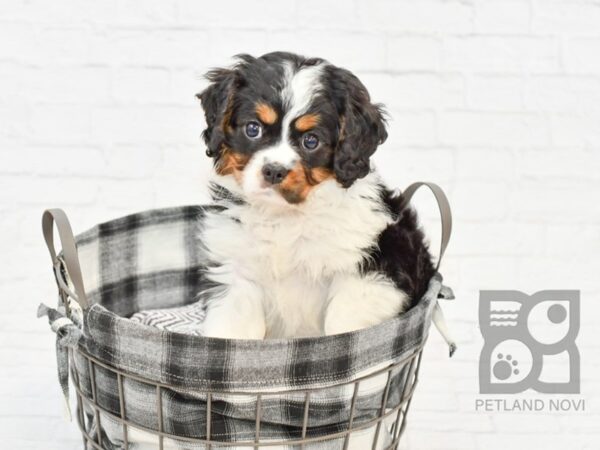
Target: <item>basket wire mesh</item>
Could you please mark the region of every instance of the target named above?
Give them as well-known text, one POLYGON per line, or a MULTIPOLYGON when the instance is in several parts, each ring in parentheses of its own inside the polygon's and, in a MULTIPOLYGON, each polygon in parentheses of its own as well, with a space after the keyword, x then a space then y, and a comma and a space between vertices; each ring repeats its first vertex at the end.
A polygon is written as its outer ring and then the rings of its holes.
POLYGON ((374 427, 374 433, 371 450, 393 450, 397 449, 406 426, 406 417, 416 385, 422 356, 422 345, 407 357, 385 368, 353 381, 337 384, 336 387, 349 387, 353 390, 347 429, 335 433, 312 437, 308 436, 311 395, 318 395, 319 390, 332 387, 300 390, 282 390, 275 392, 225 392, 206 390, 194 390, 187 393, 206 396, 206 439, 186 437, 165 432, 163 425, 163 410, 162 399, 164 391, 172 389, 169 385, 155 382, 136 375, 126 373, 102 362, 80 349, 70 350, 70 357, 72 361, 76 353, 84 361, 89 371, 91 388, 89 393, 82 388, 76 364, 71 364, 71 370, 76 392, 77 410, 77 422, 83 438, 84 449, 109 450, 105 447, 102 437, 102 417, 106 417, 119 424, 122 431, 122 449, 130 449, 129 434, 130 428, 135 428, 155 437, 156 448, 160 450, 170 448, 164 443, 167 439, 208 450, 231 447, 235 448, 264 449, 281 446, 303 450, 311 444, 340 440, 340 450, 356 450, 350 445, 352 433, 374 427), (255 419, 255 439, 234 442, 217 440, 211 435, 212 417, 212 396, 222 394, 249 397, 256 403, 255 419), (303 421, 300 437, 296 439, 276 440, 268 440, 261 438, 261 408, 263 399, 268 396, 280 396, 285 394, 304 395, 303 421), (123 386, 128 379, 154 386, 156 394, 155 404, 157 420, 156 430, 127 420, 127 404, 123 386), (367 421, 355 423, 356 407, 360 384, 382 375, 386 376, 386 383, 380 408, 376 417, 367 421), (97 400, 96 372, 99 367, 116 377, 118 387, 119 415, 115 414, 100 405, 97 400), (388 402, 394 371, 402 370, 401 390, 397 404, 390 406, 388 402), (381 445, 380 435, 385 421, 391 418, 391 429, 384 431, 390 433, 391 442, 381 449, 377 446, 381 445), (89 414, 93 420, 85 418, 89 414))

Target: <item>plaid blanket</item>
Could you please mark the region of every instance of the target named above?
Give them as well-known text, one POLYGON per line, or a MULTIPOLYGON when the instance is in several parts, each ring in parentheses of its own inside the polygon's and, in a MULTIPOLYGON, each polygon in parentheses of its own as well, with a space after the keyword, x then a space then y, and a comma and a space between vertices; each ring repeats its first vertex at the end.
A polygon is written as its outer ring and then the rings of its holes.
MULTIPOLYGON (((99 225, 76 238, 85 286, 91 306, 84 316, 83 333, 77 348, 107 365, 150 381, 169 385, 161 391, 164 431, 177 436, 206 438, 207 402, 206 391, 212 391, 211 437, 228 443, 254 439, 257 393, 261 393, 262 422, 260 439, 277 440, 300 437, 304 415, 305 394, 283 391, 320 388, 310 399, 308 437, 334 433, 348 429, 353 385, 339 385, 374 373, 417 352, 426 340, 436 299, 444 294, 441 275, 434 276, 426 294, 414 308, 397 318, 371 328, 340 335, 312 338, 263 340, 223 340, 165 330, 128 319, 135 313, 158 308, 174 308, 177 313, 193 314, 193 320, 202 320, 203 316, 191 306, 203 282, 201 269, 206 260, 198 241, 198 230, 206 209, 197 205, 142 212, 99 225)), ((127 419, 141 428, 129 427, 130 449, 157 448, 156 437, 143 430, 158 430, 157 395, 156 386, 124 376, 123 388, 127 419)), ((89 432, 101 434, 105 448, 121 448, 123 437, 121 425, 109 415, 120 413, 118 380, 114 372, 97 365, 95 372, 95 394, 99 406, 108 413, 100 415, 100 425, 90 411, 85 411, 89 432)), ((387 377, 385 373, 360 383, 356 405, 355 425, 372 420, 380 413, 387 377)), ((88 361, 76 350, 72 358, 72 370, 85 397, 93 395, 88 361)), ((408 365, 400 366, 392 373, 387 407, 398 405, 401 391, 408 376, 408 365)), ((368 428, 352 437, 351 449, 367 448, 375 430, 368 428)), ((306 446, 307 449, 341 449, 340 439, 306 446)), ((165 448, 204 448, 180 442, 165 440, 165 448)), ((383 448, 391 437, 383 431, 379 448, 383 448)))

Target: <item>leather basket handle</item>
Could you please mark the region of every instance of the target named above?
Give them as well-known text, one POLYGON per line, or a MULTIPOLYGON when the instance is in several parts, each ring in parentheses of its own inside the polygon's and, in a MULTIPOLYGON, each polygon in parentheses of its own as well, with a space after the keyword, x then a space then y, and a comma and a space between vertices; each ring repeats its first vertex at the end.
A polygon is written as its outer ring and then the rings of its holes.
POLYGON ((83 281, 77 249, 71 226, 65 212, 61 209, 49 209, 44 211, 42 218, 42 228, 45 241, 51 257, 60 292, 68 295, 76 300, 83 310, 87 310, 89 305, 85 291, 83 281), (63 280, 60 270, 63 262, 58 257, 54 245, 54 224, 56 226, 62 247, 64 266, 71 281, 74 287, 75 292, 73 293, 63 280))
POLYGON ((450 240, 452 229, 452 218, 451 209, 447 198, 443 190, 436 183, 422 182, 416 182, 407 187, 404 191, 403 195, 409 203, 414 194, 420 187, 425 186, 429 188, 435 196, 441 217, 442 232, 439 257, 436 267, 436 271, 438 270, 443 256, 450 240))

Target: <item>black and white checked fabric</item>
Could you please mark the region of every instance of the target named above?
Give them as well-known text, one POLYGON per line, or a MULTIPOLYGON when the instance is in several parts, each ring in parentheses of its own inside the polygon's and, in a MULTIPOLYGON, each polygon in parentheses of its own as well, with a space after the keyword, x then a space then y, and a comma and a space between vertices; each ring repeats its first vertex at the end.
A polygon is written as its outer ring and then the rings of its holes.
MULTIPOLYGON (((181 333, 164 330, 130 320, 130 316, 141 311, 175 307, 180 312, 193 303, 203 282, 201 269, 206 259, 197 240, 205 209, 196 205, 143 212, 99 225, 77 237, 78 250, 86 289, 91 306, 84 319, 82 350, 108 365, 151 381, 170 385, 162 394, 164 431, 180 436, 205 438, 206 397, 189 391, 215 390, 212 401, 212 438, 229 442, 253 439, 255 430, 256 398, 242 393, 263 392, 261 436, 273 440, 301 436, 305 395, 291 393, 275 394, 283 390, 321 388, 311 400, 308 436, 317 436, 347 429, 353 385, 337 386, 387 367, 417 351, 427 337, 433 309, 442 288, 441 276, 434 277, 426 294, 414 308, 397 318, 374 327, 340 335, 315 338, 256 340, 226 340, 202 337, 191 332, 181 333)), ((128 420, 148 429, 157 430, 156 386, 126 378, 123 386, 128 420)), ((381 407, 387 376, 382 374, 361 383, 356 408, 355 424, 375 418, 381 407)), ((101 408, 118 416, 120 408, 116 375, 98 366, 96 373, 96 397, 101 408)), ((82 391, 92 393, 87 361, 75 352, 73 361, 82 391)), ((119 449, 121 428, 107 416, 99 422, 107 440, 119 449)), ((402 366, 393 374, 388 405, 397 405, 407 366, 402 366)), ((130 448, 144 448, 145 439, 157 440, 141 431, 131 431, 129 438, 130 448)), ((203 315, 192 307, 192 311, 201 322, 203 315)), ((335 448, 323 445, 306 448, 322 449, 335 448)), ((174 316, 156 320, 179 320, 174 316)), ((196 448, 174 445, 170 448, 196 448)))

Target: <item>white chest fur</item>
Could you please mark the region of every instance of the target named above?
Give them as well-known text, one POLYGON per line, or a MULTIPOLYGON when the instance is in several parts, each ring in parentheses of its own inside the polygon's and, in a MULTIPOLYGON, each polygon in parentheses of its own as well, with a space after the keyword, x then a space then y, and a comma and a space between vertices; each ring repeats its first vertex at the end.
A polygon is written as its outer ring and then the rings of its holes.
POLYGON ((391 221, 390 216, 383 209, 378 196, 376 175, 371 175, 346 190, 339 187, 334 180, 327 181, 316 187, 302 207, 281 209, 272 206, 234 205, 224 212, 209 214, 205 220, 202 238, 212 260, 221 265, 208 275, 215 281, 230 287, 242 279, 248 289, 257 290, 262 303, 267 337, 318 335, 323 331, 324 312, 328 302, 331 283, 336 277, 358 275, 358 265, 378 235, 391 221))

